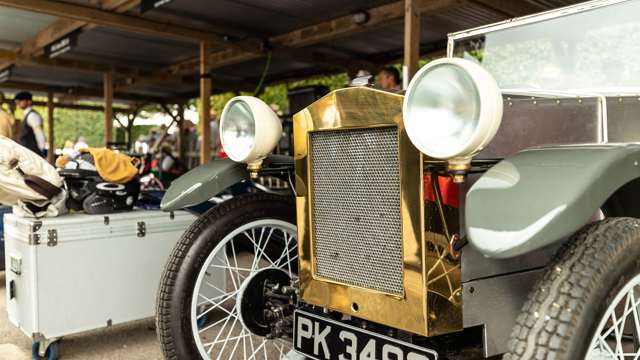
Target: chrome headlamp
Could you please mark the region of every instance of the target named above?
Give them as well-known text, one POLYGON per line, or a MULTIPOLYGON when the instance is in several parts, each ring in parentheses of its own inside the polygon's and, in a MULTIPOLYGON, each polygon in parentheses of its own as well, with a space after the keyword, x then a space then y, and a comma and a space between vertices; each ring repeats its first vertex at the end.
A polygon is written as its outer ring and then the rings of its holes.
POLYGON ((258 98, 247 96, 238 96, 230 100, 225 106, 221 115, 220 130, 220 137, 222 145, 229 158, 235 161, 248 164, 250 168, 259 168, 263 160, 276 146, 282 135, 282 126, 280 118, 268 105, 258 98))
POLYGON ((409 138, 416 147, 427 156, 437 159, 448 160, 450 168, 469 166, 470 159, 487 145, 494 137, 501 123, 503 109, 502 94, 492 75, 479 65, 471 61, 457 58, 446 58, 431 62, 419 70, 409 84, 404 100, 403 108, 404 124, 409 138))

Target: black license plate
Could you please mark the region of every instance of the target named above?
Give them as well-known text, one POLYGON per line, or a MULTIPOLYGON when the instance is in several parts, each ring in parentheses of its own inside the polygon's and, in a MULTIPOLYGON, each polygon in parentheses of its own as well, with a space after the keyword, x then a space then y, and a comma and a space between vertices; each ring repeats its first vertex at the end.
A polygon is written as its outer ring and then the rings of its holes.
POLYGON ((294 346, 296 351, 312 359, 341 360, 346 359, 350 360, 365 359, 388 360, 437 360, 438 356, 435 351, 423 348, 366 330, 334 321, 309 313, 297 310, 295 314, 294 337, 294 346))

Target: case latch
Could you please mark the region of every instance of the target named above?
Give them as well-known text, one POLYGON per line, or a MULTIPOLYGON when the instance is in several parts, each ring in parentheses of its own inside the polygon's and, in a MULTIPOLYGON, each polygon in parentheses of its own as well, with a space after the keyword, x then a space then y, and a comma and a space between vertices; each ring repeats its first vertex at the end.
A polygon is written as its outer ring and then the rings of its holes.
POLYGON ((146 236, 146 226, 145 222, 138 222, 137 225, 137 237, 141 238, 146 236))
POLYGON ((47 242, 47 246, 51 247, 55 247, 57 245, 58 241, 58 239, 57 230, 53 229, 49 229, 48 232, 47 242))
POLYGON ((40 245, 40 235, 41 234, 33 233, 29 235, 29 245, 40 245))
POLYGON ((22 258, 16 255, 10 255, 10 271, 17 275, 21 275, 22 262, 22 258))
POLYGON ((31 232, 29 235, 29 245, 40 245, 41 241, 41 236, 37 232, 41 229, 42 225, 42 221, 34 221, 31 225, 31 232))

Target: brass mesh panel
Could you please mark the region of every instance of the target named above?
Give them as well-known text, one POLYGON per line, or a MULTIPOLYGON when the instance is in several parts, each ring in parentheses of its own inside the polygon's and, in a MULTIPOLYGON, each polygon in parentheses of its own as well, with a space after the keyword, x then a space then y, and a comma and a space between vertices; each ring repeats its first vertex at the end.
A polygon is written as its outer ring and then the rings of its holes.
POLYGON ((310 133, 310 148, 312 179, 313 229, 316 259, 316 275, 324 279, 394 294, 403 294, 403 264, 400 204, 400 176, 397 127, 327 131, 310 133))

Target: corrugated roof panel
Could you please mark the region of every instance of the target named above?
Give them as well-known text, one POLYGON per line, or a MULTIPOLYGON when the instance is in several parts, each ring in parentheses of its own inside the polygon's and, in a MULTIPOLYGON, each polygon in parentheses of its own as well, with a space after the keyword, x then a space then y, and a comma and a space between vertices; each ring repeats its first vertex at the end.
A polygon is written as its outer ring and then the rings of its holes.
MULTIPOLYGON (((214 70, 214 73, 224 74, 225 76, 239 78, 239 79, 246 78, 259 78, 264 71, 266 63, 266 59, 262 58, 239 64, 232 65, 220 68, 214 70)), ((268 75, 271 77, 285 74, 289 71, 296 71, 314 66, 301 62, 299 62, 276 60, 275 57, 268 69, 268 75)))
POLYGON ((102 77, 99 73, 81 72, 59 68, 25 66, 17 66, 12 69, 10 80, 20 82, 30 82, 58 86, 75 86, 94 87, 101 86, 102 82, 102 77))
POLYGON ((120 30, 100 27, 90 31, 80 33, 77 47, 61 57, 80 59, 87 61, 117 63, 149 68, 169 65, 198 55, 198 44, 168 39, 137 33, 131 33, 120 30))
POLYGON ((394 50, 403 46, 403 42, 404 34, 402 21, 377 28, 375 32, 361 33, 351 36, 334 40, 330 46, 345 51, 350 51, 364 56, 394 50))
POLYGON ((205 20, 218 24, 222 28, 226 25, 233 29, 243 31, 248 35, 265 37, 290 31, 326 20, 353 13, 359 10, 371 8, 387 3, 394 2, 392 0, 245 0, 192 0, 188 1, 174 1, 160 8, 148 12, 143 16, 160 18, 164 15, 173 15, 178 14, 187 18, 201 21, 205 20))
POLYGON ((178 84, 174 83, 168 84, 156 84, 143 83, 130 86, 126 87, 126 91, 128 94, 132 94, 158 97, 175 96, 183 93, 187 93, 197 91, 198 87, 197 84, 190 85, 188 84, 178 84))
POLYGON ((504 20, 508 17, 503 14, 500 14, 483 6, 475 5, 468 5, 444 10, 432 16, 439 19, 444 23, 445 22, 449 24, 447 27, 447 33, 463 30, 497 22, 504 20))
POLYGON ((11 8, 4 7, 0 7, 0 41, 7 43, 11 43, 18 44, 32 37, 58 19, 58 18, 51 16, 32 12, 28 12, 11 8))
MULTIPOLYGON (((227 28, 237 36, 267 37, 283 33, 333 18, 398 0, 174 0, 165 6, 142 15, 146 18, 173 22, 180 25, 224 33, 227 28)), ((109 28, 97 27, 80 34, 78 46, 60 57, 100 63, 109 63, 145 68, 162 67, 198 56, 198 44, 109 28)), ((343 54, 383 61, 401 57, 404 37, 402 19, 358 34, 332 40, 315 46, 315 50, 329 54, 343 54)), ((423 48, 432 49, 445 46, 446 37, 449 33, 505 20, 505 14, 484 6, 471 4, 457 7, 423 16, 421 28, 421 43, 423 48)), ((33 36, 57 19, 52 17, 0 7, 0 47, 12 47, 33 36)), ((15 80, 62 86, 91 86, 100 90, 102 78, 100 74, 48 68, 19 66, 14 71, 15 80)), ((326 67, 287 60, 274 56, 266 79, 275 80, 326 72, 326 67)), ((250 83, 257 80, 263 72, 265 57, 259 59, 215 69, 215 74, 231 80, 235 79, 250 83)), ((178 93, 196 93, 198 85, 195 79, 193 84, 173 84, 155 85, 142 82, 127 88, 127 91, 157 96, 174 96, 178 93)), ((557 7, 580 2, 574 0, 519 0, 547 8, 557 7)), ((95 4, 95 0, 64 0, 70 2, 86 5, 95 4)), ((136 8, 130 13, 138 14, 136 8)))

